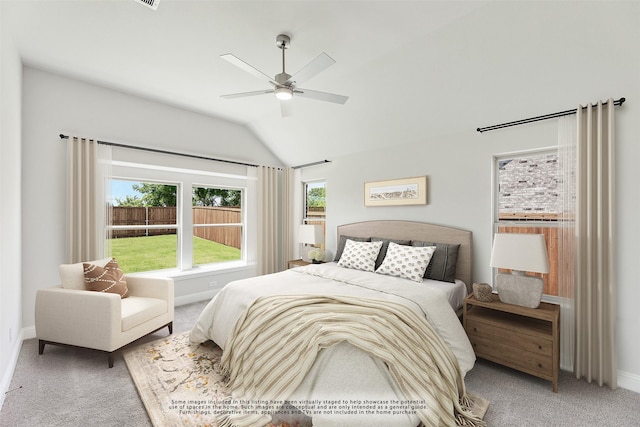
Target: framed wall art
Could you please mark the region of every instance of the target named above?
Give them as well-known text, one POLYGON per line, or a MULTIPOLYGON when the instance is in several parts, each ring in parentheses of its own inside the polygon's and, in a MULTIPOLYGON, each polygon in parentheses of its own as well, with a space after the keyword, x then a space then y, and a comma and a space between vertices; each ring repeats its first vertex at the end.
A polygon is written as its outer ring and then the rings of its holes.
POLYGON ((364 198, 365 206, 386 206, 409 205, 422 205, 427 204, 427 176, 418 177, 390 180, 382 181, 366 182, 364 186, 364 198))

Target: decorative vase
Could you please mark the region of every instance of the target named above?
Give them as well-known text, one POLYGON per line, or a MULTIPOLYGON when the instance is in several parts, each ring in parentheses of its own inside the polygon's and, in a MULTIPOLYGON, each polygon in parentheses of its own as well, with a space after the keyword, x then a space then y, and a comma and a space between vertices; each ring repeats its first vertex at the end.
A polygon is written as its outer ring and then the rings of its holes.
POLYGON ((493 290, 492 286, 486 283, 473 283, 473 292, 474 296, 477 301, 486 302, 491 302, 493 298, 492 295, 492 290, 493 290))

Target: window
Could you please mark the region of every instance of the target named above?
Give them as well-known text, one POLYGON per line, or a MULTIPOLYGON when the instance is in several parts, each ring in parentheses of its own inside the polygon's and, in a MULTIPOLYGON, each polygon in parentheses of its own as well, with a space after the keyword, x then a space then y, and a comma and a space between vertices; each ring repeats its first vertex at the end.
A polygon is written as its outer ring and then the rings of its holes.
POLYGON ((193 204, 192 208, 193 224, 193 265, 200 265, 228 261, 241 260, 243 223, 242 200, 243 194, 242 190, 197 186, 193 186, 193 204))
POLYGON ((126 151, 121 153, 121 159, 114 158, 109 202, 111 217, 106 226, 108 241, 112 256, 117 259, 124 272, 128 273, 164 270, 172 276, 246 267, 255 257, 255 237, 248 237, 247 224, 256 225, 256 213, 248 211, 246 207, 255 205, 255 185, 249 177, 247 166, 236 165, 214 164, 210 162, 126 151), (249 199, 248 190, 253 196, 249 199))
POLYGON ((548 295, 558 296, 558 229, 557 225, 562 186, 557 149, 500 156, 494 158, 495 205, 494 210, 494 231, 502 233, 517 233, 544 234, 549 258, 549 274, 535 274, 543 278, 545 285, 543 292, 548 295))
POLYGON ((326 225, 326 181, 304 182, 304 211, 303 222, 304 224, 321 225, 323 232, 323 241, 326 241, 326 225))
POLYGON ((107 227, 111 253, 125 273, 173 268, 177 267, 177 252, 178 244, 177 233, 179 228, 176 202, 178 191, 178 185, 136 181, 130 181, 114 179, 111 186, 111 193, 114 199, 110 209, 110 223, 107 227))

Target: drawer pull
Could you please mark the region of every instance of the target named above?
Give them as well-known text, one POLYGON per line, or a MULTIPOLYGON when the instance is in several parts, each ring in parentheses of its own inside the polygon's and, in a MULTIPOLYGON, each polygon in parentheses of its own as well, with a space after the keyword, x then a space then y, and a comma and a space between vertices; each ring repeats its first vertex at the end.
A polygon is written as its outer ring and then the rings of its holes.
POLYGON ((477 332, 477 328, 475 326, 473 329, 474 332, 477 332))
POLYGON ((542 350, 542 346, 540 345, 538 345, 538 349, 541 350, 542 350))
POLYGON ((541 368, 542 368, 542 364, 540 363, 538 363, 538 367, 541 368))

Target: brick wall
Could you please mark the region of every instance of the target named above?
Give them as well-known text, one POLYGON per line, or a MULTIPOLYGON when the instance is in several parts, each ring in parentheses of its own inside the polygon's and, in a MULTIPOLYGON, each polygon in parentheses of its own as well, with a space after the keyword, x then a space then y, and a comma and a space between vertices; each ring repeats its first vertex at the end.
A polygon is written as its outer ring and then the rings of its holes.
POLYGON ((516 158, 512 160, 505 160, 500 162, 498 175, 499 185, 499 210, 500 214, 519 213, 556 213, 558 209, 558 204, 562 187, 559 171, 557 153, 528 157, 516 158))

